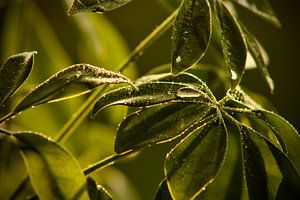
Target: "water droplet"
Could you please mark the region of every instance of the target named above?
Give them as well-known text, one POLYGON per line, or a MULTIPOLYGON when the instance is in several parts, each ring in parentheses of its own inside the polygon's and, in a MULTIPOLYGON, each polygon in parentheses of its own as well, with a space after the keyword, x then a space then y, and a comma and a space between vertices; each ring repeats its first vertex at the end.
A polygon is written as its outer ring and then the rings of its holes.
POLYGON ((231 69, 230 71, 231 75, 231 79, 234 80, 236 80, 238 78, 238 74, 233 70, 231 69))
POLYGON ((176 59, 176 63, 180 63, 181 61, 181 57, 179 55, 176 59))

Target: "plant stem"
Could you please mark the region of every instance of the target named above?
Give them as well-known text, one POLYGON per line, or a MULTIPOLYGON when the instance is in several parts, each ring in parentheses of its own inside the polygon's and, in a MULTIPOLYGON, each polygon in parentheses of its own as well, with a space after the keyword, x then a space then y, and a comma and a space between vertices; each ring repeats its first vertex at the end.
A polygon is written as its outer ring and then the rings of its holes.
POLYGON ((4 116, 0 119, 0 124, 5 121, 11 118, 15 115, 17 114, 13 112, 10 113, 4 116))
POLYGON ((97 170, 99 170, 110 165, 111 165, 117 160, 131 154, 135 152, 136 151, 131 150, 121 154, 116 154, 103 159, 96 163, 90 166, 85 169, 84 170, 84 174, 87 175, 97 170))
POLYGON ((13 133, 5 129, 1 128, 0 129, 0 133, 2 133, 8 136, 14 135, 13 134, 13 133))
MULTIPOLYGON (((96 89, 95 91, 85 102, 72 116, 69 120, 63 127, 58 134, 56 138, 56 142, 62 142, 68 138, 76 129, 89 114, 93 107, 93 106, 97 101, 106 89, 107 89, 108 85, 104 85, 104 86, 96 89)), ((130 54, 116 69, 116 71, 122 71, 131 63, 137 60, 141 56, 143 51, 147 48, 156 40, 167 30, 170 28, 176 16, 179 9, 177 9, 167 18, 155 29, 136 47, 130 54)))

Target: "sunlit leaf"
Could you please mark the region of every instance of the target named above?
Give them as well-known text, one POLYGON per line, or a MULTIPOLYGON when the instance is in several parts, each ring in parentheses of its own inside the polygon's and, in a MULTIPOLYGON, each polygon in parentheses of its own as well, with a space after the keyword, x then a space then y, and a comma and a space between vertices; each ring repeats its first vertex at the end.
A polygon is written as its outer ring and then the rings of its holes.
POLYGON ((277 27, 281 27, 281 23, 280 22, 276 16, 269 2, 269 0, 230 0, 237 3, 248 9, 254 13, 262 17, 271 23, 277 26, 277 27))
POLYGON ((175 101, 175 100, 182 101, 196 101, 197 98, 193 98, 178 96, 178 90, 182 88, 192 88, 193 92, 198 94, 198 101, 208 101, 210 98, 205 93, 201 91, 201 89, 196 86, 189 84, 170 82, 147 82, 137 85, 138 89, 139 90, 135 90, 131 87, 123 87, 112 91, 107 93, 101 97, 95 105, 92 112, 92 116, 95 116, 96 113, 105 108, 109 106, 116 105, 124 105, 138 107, 148 106, 166 102, 175 101))
POLYGON ((187 103, 172 103, 165 105, 152 107, 143 109, 132 114, 127 117, 119 126, 115 141, 115 151, 118 153, 131 149, 135 149, 151 145, 160 142, 164 142, 169 141, 177 137, 188 130, 193 128, 193 125, 201 120, 208 113, 210 109, 207 105, 203 104, 187 103))
POLYGON ((159 185, 155 195, 154 200, 172 200, 172 198, 170 194, 166 180, 163 180, 159 185))
POLYGON ((106 83, 114 84, 121 83, 130 83, 130 81, 124 76, 119 73, 113 72, 87 64, 78 64, 69 67, 59 72, 51 77, 40 85, 35 89, 20 102, 15 109, 15 112, 19 112, 28 108, 34 106, 44 103, 56 102, 77 96, 90 92, 93 88, 106 83))
POLYGON ((132 1, 133 0, 74 0, 74 1, 71 8, 68 10, 68 14, 71 15, 75 14, 79 12, 95 12, 100 13, 107 12, 114 9, 118 8, 132 1))
POLYGON ((208 47, 211 35, 212 24, 211 9, 208 0, 183 0, 181 7, 177 16, 174 24, 173 37, 172 60, 172 73, 176 74, 187 69, 195 64, 202 58, 206 51, 208 47))
POLYGON ((88 199, 88 195, 86 189, 86 180, 80 167, 76 160, 63 148, 54 142, 40 135, 31 133, 22 132, 13 135, 16 137, 19 148, 29 174, 32 185, 39 198, 47 200, 58 199, 88 199))
POLYGON ((112 200, 112 198, 110 194, 100 185, 97 185, 95 181, 91 178, 89 176, 87 179, 87 183, 88 189, 90 200, 112 200))
POLYGON ((222 2, 216 1, 216 10, 221 30, 222 38, 221 38, 224 56, 226 65, 229 69, 229 73, 231 80, 231 85, 232 89, 236 87, 240 82, 242 78, 243 74, 245 70, 245 64, 247 55, 247 51, 244 36, 243 38, 243 33, 240 26, 237 21, 234 17, 222 2))
POLYGON ((24 52, 26 53, 22 53, 9 57, 5 64, 1 67, 0 68, 0 106, 6 102, 22 84, 25 81, 29 74, 33 66, 34 59, 34 55, 38 52, 24 52))
POLYGON ((179 143, 167 156, 165 162, 165 173, 167 178, 167 182, 172 196, 175 199, 179 199, 183 200, 188 199, 193 199, 206 189, 207 186, 212 183, 224 160, 227 143, 227 132, 223 123, 219 120, 214 120, 200 127, 179 143))

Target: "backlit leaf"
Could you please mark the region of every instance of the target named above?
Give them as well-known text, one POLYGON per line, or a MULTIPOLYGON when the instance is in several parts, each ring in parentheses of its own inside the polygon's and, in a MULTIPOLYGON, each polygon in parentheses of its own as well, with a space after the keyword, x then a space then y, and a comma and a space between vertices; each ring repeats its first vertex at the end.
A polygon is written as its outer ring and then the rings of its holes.
POLYGON ((231 81, 231 88, 234 89, 240 82, 242 78, 243 74, 245 70, 245 64, 247 55, 247 51, 244 36, 243 38, 243 33, 240 26, 237 21, 234 17, 222 2, 216 1, 216 10, 221 30, 222 38, 221 38, 225 62, 228 68, 231 81))
POLYGON ((227 143, 227 132, 223 123, 219 120, 214 120, 199 128, 179 143, 167 156, 165 162, 165 172, 170 192, 174 199, 188 200, 196 197, 205 190, 208 185, 212 183, 224 160, 227 143))
POLYGON ((28 108, 34 106, 44 103, 56 102, 84 94, 91 91, 93 88, 106 83, 112 84, 123 83, 130 83, 130 81, 124 76, 119 73, 113 72, 87 64, 78 64, 69 67, 59 72, 51 77, 40 85, 29 94, 19 103, 15 109, 15 112, 19 112, 28 108))
POLYGON ((183 0, 181 7, 177 16, 174 24, 173 37, 172 60, 172 73, 176 74, 189 68, 198 62, 202 58, 206 51, 208 47, 212 32, 212 25, 211 8, 208 0, 183 0))
POLYGON ((82 170, 76 160, 63 148, 54 142, 40 135, 25 132, 14 134, 17 139, 17 143, 29 174, 30 180, 35 191, 40 199, 50 200, 57 199, 65 200, 66 199, 88 199, 88 196, 86 186, 86 180, 82 171, 82 170))
POLYGON ((97 185, 95 181, 91 178, 89 176, 87 179, 87 183, 88 189, 90 200, 112 200, 112 198, 110 194, 100 185, 97 185))
POLYGON ((9 57, 5 64, 1 67, 0 68, 0 106, 6 102, 22 84, 25 81, 29 74, 33 66, 34 59, 34 55, 38 52, 24 52, 26 53, 22 53, 9 57))
POLYGON ((75 14, 79 12, 91 12, 104 13, 122 6, 132 1, 133 0, 74 0, 74 1, 71 7, 68 11, 69 16, 70 15, 75 14))
POLYGON ((187 103, 172 103, 165 105, 152 107, 143 109, 132 114, 127 117, 119 126, 115 141, 115 151, 118 153, 132 149, 136 149, 160 142, 164 142, 172 140, 193 127, 193 125, 201 120, 208 113, 210 109, 207 105, 203 104, 187 103))
POLYGON ((170 194, 166 180, 163 180, 159 185, 155 195, 154 200, 172 200, 172 198, 170 194))

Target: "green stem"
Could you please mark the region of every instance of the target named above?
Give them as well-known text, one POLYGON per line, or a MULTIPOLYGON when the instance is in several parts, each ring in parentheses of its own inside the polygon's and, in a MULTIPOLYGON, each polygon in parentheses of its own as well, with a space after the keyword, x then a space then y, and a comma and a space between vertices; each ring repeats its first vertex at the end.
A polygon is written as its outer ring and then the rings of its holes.
POLYGON ((13 134, 13 133, 5 129, 1 128, 0 129, 0 133, 2 133, 8 136, 14 135, 13 134))
MULTIPOLYGON (((56 139, 57 142, 62 142, 68 138, 76 129, 89 114, 93 107, 93 106, 97 101, 106 89, 107 89, 108 85, 104 85, 104 86, 96 89, 95 91, 85 102, 73 115, 60 131, 57 136, 56 139)), ((167 18, 142 41, 130 54, 116 69, 116 71, 121 71, 125 69, 129 64, 137 60, 141 55, 143 51, 147 48, 156 40, 167 30, 170 28, 176 16, 179 9, 177 9, 167 18)))
POLYGON ((13 112, 12 112, 6 115, 1 118, 0 119, 0 124, 8 120, 17 114, 13 112))
POLYGON ((120 159, 135 152, 131 150, 121 154, 116 154, 108 157, 90 166, 85 169, 84 170, 84 174, 87 175, 97 170, 99 170, 103 168, 113 164, 116 160, 120 159))

